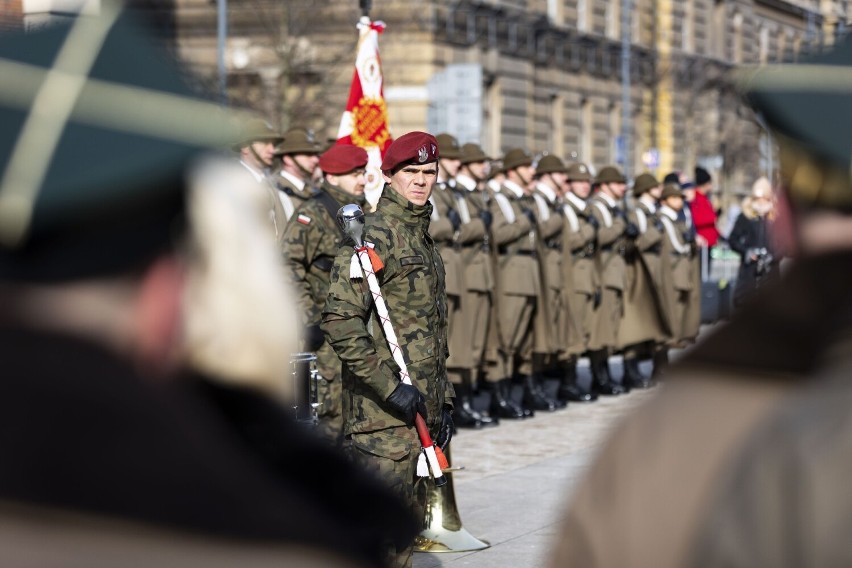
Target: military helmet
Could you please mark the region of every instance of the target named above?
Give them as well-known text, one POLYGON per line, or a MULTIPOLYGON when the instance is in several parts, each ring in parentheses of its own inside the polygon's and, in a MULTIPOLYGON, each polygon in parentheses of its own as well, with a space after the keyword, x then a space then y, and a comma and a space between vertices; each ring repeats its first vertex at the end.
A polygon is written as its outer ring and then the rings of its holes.
POLYGON ((671 182, 664 183, 660 199, 662 200, 666 199, 670 197, 683 197, 683 193, 681 189, 679 184, 671 182))
POLYGON ((552 173, 566 173, 567 169, 560 158, 552 154, 546 154, 540 158, 536 166, 536 176, 552 173))
POLYGON ((645 172, 636 177, 633 186, 633 195, 638 197, 651 189, 660 185, 660 182, 651 173, 645 172))
POLYGON ((315 139, 313 131, 302 128, 293 128, 284 133, 283 137, 283 141, 278 144, 275 149, 275 154, 279 156, 297 154, 321 154, 324 148, 321 143, 315 139))
POLYGON ((592 176, 590 170, 585 164, 577 162, 570 165, 567 169, 568 181, 592 181, 592 176))
POLYGON ((611 183, 626 183, 626 179, 619 169, 615 166, 610 165, 602 168, 595 177, 594 184, 611 183))
POLYGON ((519 167, 532 165, 533 161, 533 156, 526 150, 520 148, 516 148, 508 151, 503 158, 503 171, 507 171, 515 169, 519 167))
POLYGON ((462 165, 470 164, 471 163, 484 162, 489 160, 489 158, 478 144, 472 143, 467 143, 462 146, 460 158, 462 165))
POLYGON ((435 137, 438 143, 439 152, 441 159, 461 159, 461 151, 457 139, 448 133, 441 133, 435 137))

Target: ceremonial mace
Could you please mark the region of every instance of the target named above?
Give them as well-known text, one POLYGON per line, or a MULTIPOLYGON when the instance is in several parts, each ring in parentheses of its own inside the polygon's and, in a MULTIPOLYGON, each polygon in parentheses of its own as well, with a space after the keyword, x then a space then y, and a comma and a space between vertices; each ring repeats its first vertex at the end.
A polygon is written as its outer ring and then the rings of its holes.
MULTIPOLYGON (((379 258, 363 240, 365 220, 361 207, 355 204, 346 204, 337 212, 337 221, 342 231, 352 239, 355 244, 355 252, 350 268, 350 278, 366 278, 387 342, 394 360, 400 368, 400 379, 404 384, 413 385, 403 355, 389 316, 389 312, 376 277, 371 257, 379 258)), ((443 473, 442 467, 448 467, 445 456, 443 465, 439 459, 438 452, 429 432, 424 418, 418 412, 415 417, 415 426, 422 445, 422 449, 428 463, 428 469, 425 475, 431 470, 435 485, 440 487, 447 483, 447 479, 443 473)), ((418 463, 418 474, 423 476, 421 464, 418 463)))

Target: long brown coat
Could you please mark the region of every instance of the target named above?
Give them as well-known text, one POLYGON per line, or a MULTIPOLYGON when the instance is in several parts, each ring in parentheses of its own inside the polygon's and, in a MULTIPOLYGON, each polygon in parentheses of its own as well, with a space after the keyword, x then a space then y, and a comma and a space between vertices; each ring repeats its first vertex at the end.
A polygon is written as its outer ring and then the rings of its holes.
POLYGON ((659 216, 664 229, 664 236, 662 245, 663 273, 664 282, 661 290, 662 305, 666 313, 670 328, 672 345, 677 345, 687 339, 687 324, 688 312, 693 295, 701 292, 695 288, 692 248, 683 238, 685 226, 677 220, 677 213, 666 206, 660 208, 659 216))
POLYGON ((852 403, 852 344, 852 295, 851 251, 799 261, 781 281, 766 287, 752 305, 743 309, 729 324, 697 346, 669 373, 678 379, 619 426, 573 494, 565 522, 557 538, 552 566, 594 568, 650 565, 656 568, 846 566, 850 561, 849 533, 852 529, 852 493, 847 489, 852 472, 852 439, 848 409, 852 403))
POLYGON ((594 257, 596 241, 596 231, 588 221, 586 203, 571 194, 565 197, 562 207, 564 224, 562 246, 563 296, 568 299, 565 307, 570 311, 568 336, 565 344, 567 356, 578 355, 587 349, 593 321, 594 305, 594 296, 598 288, 594 257))
POLYGON ((645 204, 640 203, 627 212, 628 220, 636 225, 641 233, 631 245, 625 257, 626 279, 626 287, 624 293, 624 312, 619 331, 619 347, 624 348, 644 342, 661 342, 669 336, 669 331, 666 313, 661 305, 658 289, 662 233, 655 225, 655 214, 648 210, 645 204))
POLYGON ((599 193, 589 199, 588 212, 598 220, 598 246, 596 258, 596 270, 601 288, 601 303, 595 311, 595 321, 590 335, 589 350, 598 350, 618 345, 618 332, 623 313, 623 294, 626 284, 626 269, 623 255, 625 246, 624 235, 626 223, 623 217, 619 216, 617 204, 612 204, 599 193))

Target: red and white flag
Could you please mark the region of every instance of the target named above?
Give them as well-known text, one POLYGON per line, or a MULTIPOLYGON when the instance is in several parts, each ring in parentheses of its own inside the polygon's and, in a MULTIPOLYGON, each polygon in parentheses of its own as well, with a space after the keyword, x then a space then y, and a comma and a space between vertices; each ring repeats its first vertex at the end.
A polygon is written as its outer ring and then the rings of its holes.
POLYGON ((367 167, 365 194, 368 201, 373 205, 377 202, 384 184, 380 168, 384 152, 392 141, 388 126, 388 114, 383 92, 383 80, 378 45, 378 35, 386 29, 383 21, 371 21, 368 17, 362 16, 358 24, 359 38, 355 69, 345 112, 342 117, 338 134, 338 143, 351 144, 362 147, 367 151, 369 159, 367 167))

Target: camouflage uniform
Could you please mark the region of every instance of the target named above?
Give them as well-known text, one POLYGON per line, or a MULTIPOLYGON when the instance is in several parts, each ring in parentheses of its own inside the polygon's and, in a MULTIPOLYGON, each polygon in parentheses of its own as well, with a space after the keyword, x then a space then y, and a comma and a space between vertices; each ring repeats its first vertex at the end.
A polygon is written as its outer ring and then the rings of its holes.
MULTIPOLYGON (((354 458, 379 475, 406 501, 420 518, 424 518, 424 503, 419 502, 415 490, 416 464, 421 444, 414 428, 406 426, 402 418, 387 406, 386 400, 399 382, 398 371, 374 311, 372 296, 364 279, 350 280, 351 246, 344 246, 339 251, 334 263, 322 326, 331 345, 344 363, 343 380, 343 399, 345 448, 354 458)), ((399 339, 412 382, 427 399, 427 423, 435 436, 440 425, 442 408, 451 404, 454 390, 446 378, 447 339, 445 277, 442 259, 428 232, 432 204, 421 206, 411 203, 387 185, 373 213, 367 213, 364 239, 372 245, 385 266, 377 275, 396 335, 399 339)))
MULTIPOLYGON (((306 326, 320 325, 321 311, 326 302, 330 274, 334 259, 340 247, 342 234, 335 220, 319 196, 315 195, 296 210, 285 232, 285 260, 292 273, 300 313, 303 317, 302 324, 306 326)), ((327 341, 317 351, 318 370, 323 379, 318 383, 320 432, 323 437, 338 443, 342 438, 343 432, 341 373, 341 362, 327 341)), ((333 198, 335 209, 358 199, 323 180, 321 191, 333 198)))

